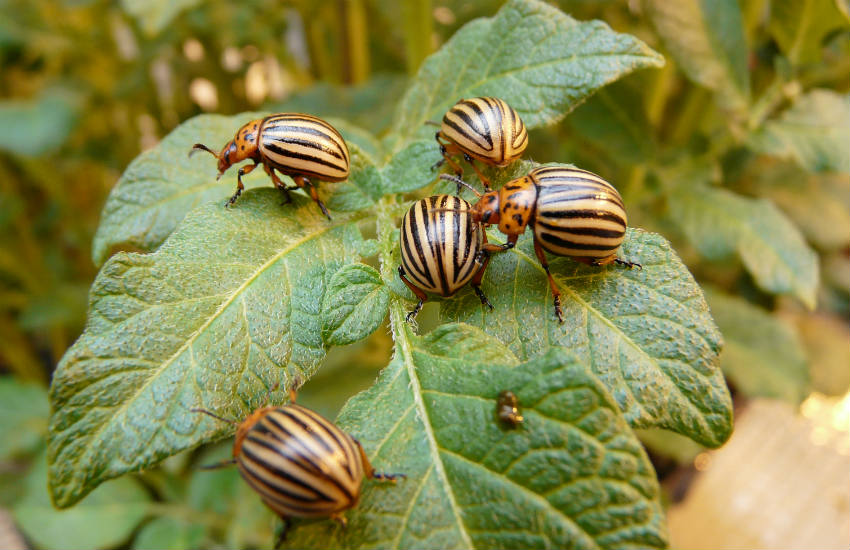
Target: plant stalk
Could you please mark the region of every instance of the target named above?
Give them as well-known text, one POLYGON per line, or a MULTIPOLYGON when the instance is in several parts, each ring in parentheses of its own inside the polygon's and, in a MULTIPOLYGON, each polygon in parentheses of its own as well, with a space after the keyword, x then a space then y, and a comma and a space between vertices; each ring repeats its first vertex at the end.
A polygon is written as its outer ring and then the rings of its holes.
POLYGON ((422 62, 432 51, 433 21, 431 0, 410 0, 402 3, 406 60, 408 73, 412 75, 417 72, 422 62))

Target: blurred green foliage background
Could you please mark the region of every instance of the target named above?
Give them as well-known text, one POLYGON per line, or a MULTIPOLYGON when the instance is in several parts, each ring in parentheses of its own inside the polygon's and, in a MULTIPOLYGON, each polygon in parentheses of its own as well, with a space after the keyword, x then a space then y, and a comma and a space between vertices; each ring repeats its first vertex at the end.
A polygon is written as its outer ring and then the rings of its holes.
MULTIPOLYGON (((63 533, 39 532, 38 523, 52 517, 46 494, 37 497, 41 453, 48 409, 45 391, 55 364, 84 327, 88 289, 97 271, 91 259, 91 243, 107 194, 129 162, 186 119, 203 112, 230 114, 251 110, 291 110, 347 119, 379 136, 388 129, 390 112, 422 60, 471 18, 492 15, 502 2, 345 0, 327 2, 255 0, 232 3, 212 0, 32 1, 0 0, 0 229, 0 335, 0 505, 41 511, 17 516, 25 533, 36 546, 49 547, 63 533)), ((629 206, 630 224, 665 234, 705 288, 727 343, 722 365, 741 401, 758 394, 799 403, 813 390, 836 396, 847 392, 850 294, 850 181, 846 170, 819 169, 780 155, 760 155, 745 145, 769 119, 776 119, 805 92, 818 87, 846 96, 850 83, 850 39, 845 2, 804 2, 821 10, 809 34, 789 37, 778 15, 782 2, 740 0, 746 40, 749 88, 744 109, 732 108, 716 87, 685 67, 653 23, 651 1, 562 0, 558 7, 578 19, 602 19, 618 31, 632 33, 669 57, 664 70, 640 72, 604 90, 554 127, 533 132, 529 158, 573 163, 614 181, 629 206), (680 206, 665 192, 669 180, 686 177, 774 203, 817 254, 821 273, 814 311, 794 298, 767 293, 735 255, 706 253, 670 211, 680 206), (767 367, 775 360, 783 365, 773 373, 767 367)), ((99 498, 133 503, 141 490, 157 504, 124 507, 116 531, 97 539, 74 540, 81 546, 104 547, 126 544, 134 531, 133 547, 212 545, 211 541, 239 546, 265 544, 273 523, 263 513, 254 531, 226 495, 256 511, 258 504, 231 473, 206 474, 203 482, 190 472, 199 457, 175 457, 158 470, 108 484, 99 498), (157 518, 138 531, 141 517, 157 518)), ((333 351, 326 365, 305 390, 304 400, 330 417, 356 389, 368 386, 391 352, 388 331, 380 330, 366 341, 333 351)), ((657 434, 645 434, 649 448, 685 464, 695 455, 657 434)))

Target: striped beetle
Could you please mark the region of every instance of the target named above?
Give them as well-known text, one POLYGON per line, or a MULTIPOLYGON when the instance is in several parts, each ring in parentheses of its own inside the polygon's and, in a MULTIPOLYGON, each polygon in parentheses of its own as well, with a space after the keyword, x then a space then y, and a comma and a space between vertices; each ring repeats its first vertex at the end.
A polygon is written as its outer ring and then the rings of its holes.
POLYGON ((264 503, 280 517, 284 524, 278 543, 282 541, 291 518, 314 518, 329 517, 345 526, 347 522, 342 512, 358 505, 363 477, 394 482, 405 475, 379 473, 375 471, 358 441, 319 414, 295 403, 296 392, 290 389, 290 403, 282 406, 263 406, 255 410, 242 422, 231 420, 204 409, 191 409, 237 426, 231 460, 205 468, 212 468, 235 463, 242 477, 260 496, 264 503))
POLYGON ((427 298, 426 291, 446 297, 450 296, 471 280, 472 288, 483 304, 492 309, 492 305, 481 290, 480 286, 489 258, 482 258, 480 252, 487 239, 481 225, 472 221, 472 205, 463 199, 449 195, 436 195, 415 202, 402 219, 400 234, 401 264, 398 269, 400 278, 420 300, 414 310, 408 313, 406 319, 409 323, 418 314, 427 298))
POLYGON ((443 158, 432 168, 436 168, 447 161, 458 177, 462 177, 463 169, 450 156, 462 154, 465 160, 472 166, 486 190, 490 191, 490 181, 481 172, 473 160, 478 159, 486 164, 504 167, 519 159, 528 145, 528 136, 526 128, 517 112, 501 99, 492 97, 479 97, 470 99, 461 99, 444 115, 440 129, 435 136, 443 158))
MULTIPOLYGON (((581 262, 598 266, 614 263, 632 267, 641 265, 617 258, 617 251, 624 239, 627 225, 627 217, 621 196, 611 184, 593 173, 568 166, 547 166, 536 168, 524 177, 510 181, 498 190, 482 194, 472 209, 472 220, 487 225, 495 224, 508 238, 504 245, 489 244, 482 247, 482 255, 514 248, 519 235, 529 226, 533 229, 535 253, 546 273, 554 298, 555 311, 559 321, 564 322, 560 304, 560 293, 550 272, 544 250, 559 256, 566 256, 581 262)), ((441 174, 442 179, 474 189, 458 178, 441 174)))
POLYGON ((498 396, 496 413, 500 421, 515 427, 522 423, 524 419, 520 412, 518 398, 511 390, 502 390, 498 396))
POLYGON ((276 186, 286 193, 287 203, 291 200, 288 191, 300 188, 307 189, 324 214, 330 219, 328 210, 319 198, 315 187, 309 178, 332 182, 344 181, 349 175, 350 157, 346 143, 338 131, 322 119, 307 114, 289 113, 280 113, 251 121, 241 127, 233 138, 217 153, 205 145, 198 143, 193 146, 190 155, 199 150, 207 151, 218 159, 218 180, 232 165, 245 160, 252 160, 254 164, 241 167, 238 172, 236 192, 225 205, 232 205, 245 189, 241 178, 261 164, 276 186), (275 174, 275 170, 291 177, 296 185, 290 188, 275 174))

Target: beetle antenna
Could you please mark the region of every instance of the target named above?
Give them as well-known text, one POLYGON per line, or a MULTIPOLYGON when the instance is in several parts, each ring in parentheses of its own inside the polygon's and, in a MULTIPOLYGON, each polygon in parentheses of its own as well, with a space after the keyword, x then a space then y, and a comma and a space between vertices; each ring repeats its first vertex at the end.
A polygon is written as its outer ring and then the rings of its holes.
POLYGON ((267 389, 267 393, 265 401, 261 407, 259 408, 265 408, 270 403, 272 395, 272 392, 276 391, 280 385, 279 381, 274 383, 271 387, 267 389))
POLYGON ((440 127, 441 125, 441 124, 435 121, 429 120, 427 120, 423 123, 425 124, 440 127))
POLYGON ((196 151, 201 150, 208 152, 214 156, 214 157, 219 158, 219 154, 211 149, 205 145, 200 143, 196 143, 189 152, 188 156, 191 157, 196 151))
POLYGON ((470 190, 480 199, 481 195, 477 190, 467 183, 458 177, 453 175, 446 174, 442 174, 438 177, 443 180, 452 182, 460 186, 464 186, 470 190))
POLYGON ((202 413, 222 421, 231 424, 236 425, 240 424, 240 422, 230 419, 221 416, 208 410, 204 409, 196 408, 192 408, 194 409, 190 409, 191 412, 202 413))

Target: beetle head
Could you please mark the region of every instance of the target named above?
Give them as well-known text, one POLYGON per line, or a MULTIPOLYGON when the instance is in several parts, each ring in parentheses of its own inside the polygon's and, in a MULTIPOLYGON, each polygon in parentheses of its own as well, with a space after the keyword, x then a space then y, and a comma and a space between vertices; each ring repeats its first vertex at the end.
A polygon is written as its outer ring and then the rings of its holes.
POLYGON ((223 147, 219 155, 217 155, 218 161, 217 167, 219 172, 218 177, 220 177, 234 162, 238 162, 237 158, 237 148, 234 140, 231 140, 223 147))
POLYGON ((236 146, 233 140, 231 140, 223 147, 220 153, 217 153, 204 144, 198 143, 194 145, 189 153, 190 158, 196 151, 206 151, 213 155, 218 161, 217 167, 219 172, 217 178, 218 179, 235 161, 236 146))
POLYGON ((474 221, 489 225, 492 224, 498 224, 500 219, 499 202, 499 191, 491 191, 483 194, 477 203, 472 207, 472 216, 474 221))

